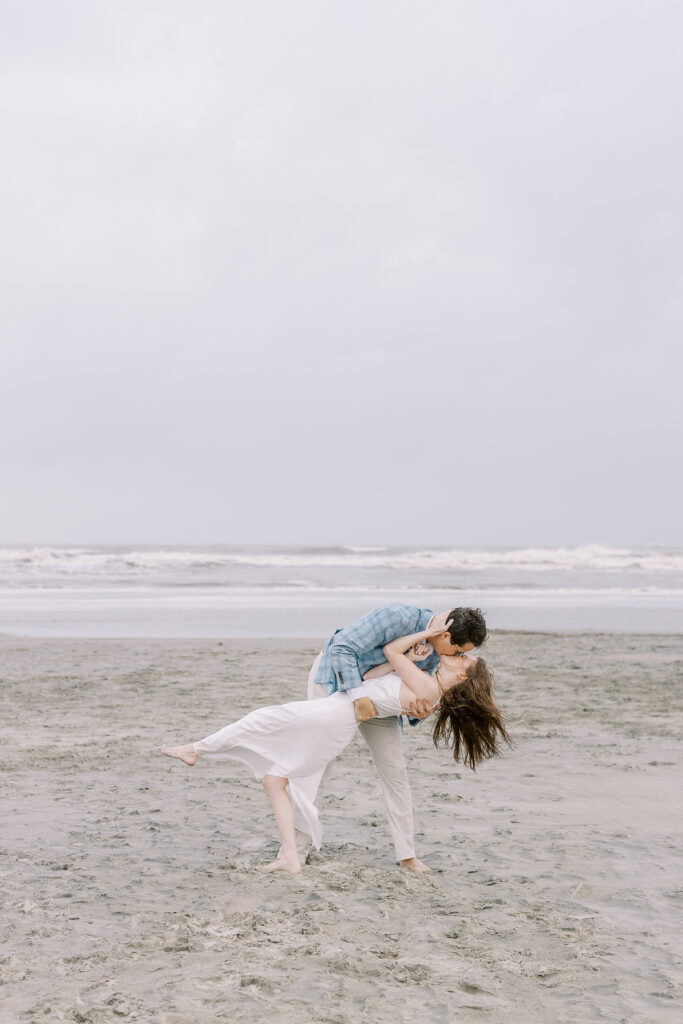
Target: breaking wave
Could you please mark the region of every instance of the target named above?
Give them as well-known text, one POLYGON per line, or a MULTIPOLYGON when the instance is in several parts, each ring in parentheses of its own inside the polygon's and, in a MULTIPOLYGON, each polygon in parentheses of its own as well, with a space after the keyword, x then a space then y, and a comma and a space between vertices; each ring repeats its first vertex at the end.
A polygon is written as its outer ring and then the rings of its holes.
POLYGON ((67 576, 93 575, 99 578, 167 573, 189 574, 232 566, 281 569, 329 568, 370 570, 487 572, 493 570, 521 570, 532 573, 557 572, 575 573, 592 572, 683 573, 683 551, 679 548, 642 547, 638 548, 612 547, 594 544, 580 547, 475 548, 398 548, 374 546, 360 546, 313 548, 191 548, 169 547, 112 548, 98 547, 33 547, 0 549, 0 574, 30 578, 43 572, 67 576))

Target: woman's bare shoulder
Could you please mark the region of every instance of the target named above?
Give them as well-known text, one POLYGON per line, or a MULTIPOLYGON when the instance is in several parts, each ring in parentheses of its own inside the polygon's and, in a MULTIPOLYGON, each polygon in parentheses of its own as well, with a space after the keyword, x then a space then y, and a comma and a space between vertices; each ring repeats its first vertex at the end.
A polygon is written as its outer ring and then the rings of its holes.
POLYGON ((400 694, 400 702, 405 711, 410 711, 410 705, 415 703, 416 699, 428 701, 431 705, 435 706, 439 701, 441 696, 441 692, 438 685, 429 675, 421 684, 419 694, 412 688, 403 681, 401 681, 400 694))

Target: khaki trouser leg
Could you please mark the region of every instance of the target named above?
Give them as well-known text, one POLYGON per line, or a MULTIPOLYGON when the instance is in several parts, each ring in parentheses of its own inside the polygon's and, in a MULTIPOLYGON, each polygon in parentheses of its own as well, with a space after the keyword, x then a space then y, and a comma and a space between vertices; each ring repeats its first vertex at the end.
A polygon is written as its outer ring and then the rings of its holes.
POLYGON ((376 718, 360 725, 359 730, 369 748, 381 781, 385 801, 387 816, 394 844, 396 860, 399 861, 415 857, 412 801, 405 760, 402 747, 402 731, 398 718, 376 718))

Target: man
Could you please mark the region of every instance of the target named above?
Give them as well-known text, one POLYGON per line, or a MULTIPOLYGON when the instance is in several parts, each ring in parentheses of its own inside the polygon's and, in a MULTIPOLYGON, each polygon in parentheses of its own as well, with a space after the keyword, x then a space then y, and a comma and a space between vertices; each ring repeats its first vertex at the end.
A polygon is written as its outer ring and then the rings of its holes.
MULTIPOLYGON (((360 732, 368 746, 380 777, 397 860, 401 866, 417 874, 429 870, 415 855, 411 795, 402 748, 402 724, 400 718, 379 718, 372 702, 364 693, 363 676, 371 669, 386 663, 382 647, 394 639, 431 628, 444 630, 431 638, 431 651, 417 651, 414 657, 419 667, 431 674, 438 668, 440 654, 465 653, 481 645, 486 639, 486 624, 482 614, 478 609, 460 608, 434 614, 428 610, 401 604, 393 604, 380 607, 334 633, 314 662, 309 675, 308 699, 324 697, 339 690, 350 692, 360 732)), ((411 719, 412 726, 432 712, 424 701, 417 701, 414 707, 415 719, 411 719)), ((305 860, 308 850, 308 839, 297 832, 297 847, 301 859, 305 860)))

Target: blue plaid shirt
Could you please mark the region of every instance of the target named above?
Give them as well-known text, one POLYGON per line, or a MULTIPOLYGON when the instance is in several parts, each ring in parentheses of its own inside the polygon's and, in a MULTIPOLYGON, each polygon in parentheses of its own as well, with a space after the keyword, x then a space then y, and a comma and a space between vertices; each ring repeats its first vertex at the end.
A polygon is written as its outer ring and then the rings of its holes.
MULTIPOLYGON (((373 667, 387 661, 382 649, 385 644, 397 638, 425 630, 434 614, 429 610, 401 604, 392 604, 379 607, 346 627, 336 631, 325 646, 316 677, 316 683, 326 685, 330 694, 339 690, 346 691, 362 686, 364 673, 373 667)), ((416 663, 420 668, 432 674, 441 662, 437 653, 433 652, 425 660, 416 663)))

